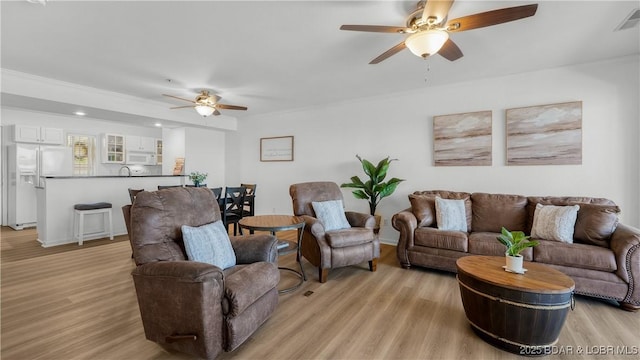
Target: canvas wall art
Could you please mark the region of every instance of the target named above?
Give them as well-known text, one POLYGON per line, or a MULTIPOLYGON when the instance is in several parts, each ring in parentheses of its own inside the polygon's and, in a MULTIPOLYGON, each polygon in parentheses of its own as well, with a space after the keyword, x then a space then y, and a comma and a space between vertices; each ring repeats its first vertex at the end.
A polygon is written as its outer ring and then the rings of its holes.
POLYGON ((506 110, 507 154, 507 165, 569 165, 582 163, 582 101, 571 102, 509 109, 506 110))
POLYGON ((492 162, 492 111, 475 112, 458 114, 434 116, 433 121, 434 145, 434 158, 435 166, 490 166, 492 162))

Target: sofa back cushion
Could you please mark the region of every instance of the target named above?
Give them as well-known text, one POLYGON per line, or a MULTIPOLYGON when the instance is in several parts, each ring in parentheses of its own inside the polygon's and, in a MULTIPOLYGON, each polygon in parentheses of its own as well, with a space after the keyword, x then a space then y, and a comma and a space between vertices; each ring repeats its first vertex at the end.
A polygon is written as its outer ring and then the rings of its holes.
POLYGON ((576 242, 605 247, 609 248, 609 241, 618 224, 618 215, 620 211, 619 207, 614 205, 581 204, 575 225, 574 238, 576 242))
POLYGON ((465 213, 467 221, 467 231, 471 231, 472 212, 471 195, 470 193, 462 192, 457 192, 442 190, 431 190, 427 191, 417 191, 413 193, 414 199, 409 198, 412 205, 412 211, 418 220, 418 224, 425 223, 421 226, 430 226, 437 227, 435 204, 435 197, 438 196, 444 199, 464 200, 465 206, 465 213), (420 205, 414 208, 414 202, 420 205), (428 221, 430 216, 432 221, 428 221))
POLYGON ((471 195, 472 209, 472 228, 473 232, 489 232, 500 233, 503 226, 510 231, 525 231, 527 224, 527 200, 526 196, 503 194, 474 193, 471 195))

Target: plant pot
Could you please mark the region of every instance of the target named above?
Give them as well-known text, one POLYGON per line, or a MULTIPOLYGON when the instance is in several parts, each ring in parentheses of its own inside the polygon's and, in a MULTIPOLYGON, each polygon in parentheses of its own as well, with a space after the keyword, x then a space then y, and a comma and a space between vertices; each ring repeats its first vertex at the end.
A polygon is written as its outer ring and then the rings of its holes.
POLYGON ((522 255, 512 256, 505 254, 506 262, 505 270, 514 272, 518 273, 522 273, 524 272, 523 267, 523 259, 522 255))
POLYGON ((375 214, 374 216, 375 220, 374 233, 377 234, 378 234, 381 228, 382 222, 382 216, 378 214, 375 214))

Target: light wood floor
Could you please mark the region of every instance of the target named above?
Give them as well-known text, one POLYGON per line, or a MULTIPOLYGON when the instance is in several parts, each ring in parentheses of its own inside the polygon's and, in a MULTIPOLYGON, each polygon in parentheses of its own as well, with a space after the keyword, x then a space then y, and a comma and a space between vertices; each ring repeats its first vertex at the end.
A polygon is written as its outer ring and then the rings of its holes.
MULTIPOLYGON (((280 297, 279 307, 270 319, 237 351, 222 355, 221 359, 513 359, 521 357, 497 349, 479 339, 466 322, 457 283, 453 274, 421 269, 404 270, 398 266, 394 246, 384 245, 377 272, 370 273, 366 264, 331 271, 325 284, 317 283, 317 272, 305 261, 305 269, 310 279, 298 290, 280 297)), ((190 359, 185 355, 168 353, 145 339, 130 273, 134 266, 126 236, 112 240, 87 241, 82 247, 75 245, 44 249, 37 244, 35 230, 14 231, 8 228, 1 228, 1 358, 5 360, 18 359, 190 359)), ((558 351, 572 349, 573 354, 546 356, 555 359, 637 359, 640 342, 640 313, 625 312, 605 302, 578 297, 575 311, 570 312, 558 343, 558 351), (608 347, 625 346, 637 355, 617 356, 608 347), (578 346, 590 352, 577 355, 578 346)), ((280 257, 281 266, 295 266, 295 254, 280 257)), ((281 287, 295 280, 283 271, 281 287)), ((282 237, 293 238, 294 233, 281 233, 282 237)))

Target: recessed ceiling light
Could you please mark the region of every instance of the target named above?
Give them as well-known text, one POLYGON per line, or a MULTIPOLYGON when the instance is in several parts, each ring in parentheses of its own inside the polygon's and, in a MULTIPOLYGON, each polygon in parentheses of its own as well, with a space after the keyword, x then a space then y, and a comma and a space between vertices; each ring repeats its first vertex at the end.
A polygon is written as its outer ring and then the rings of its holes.
POLYGON ((77 111, 73 113, 78 116, 84 116, 87 114, 81 111, 77 111))
POLYGON ((162 127, 162 124, 160 123, 155 123, 154 125, 157 127, 162 127))

